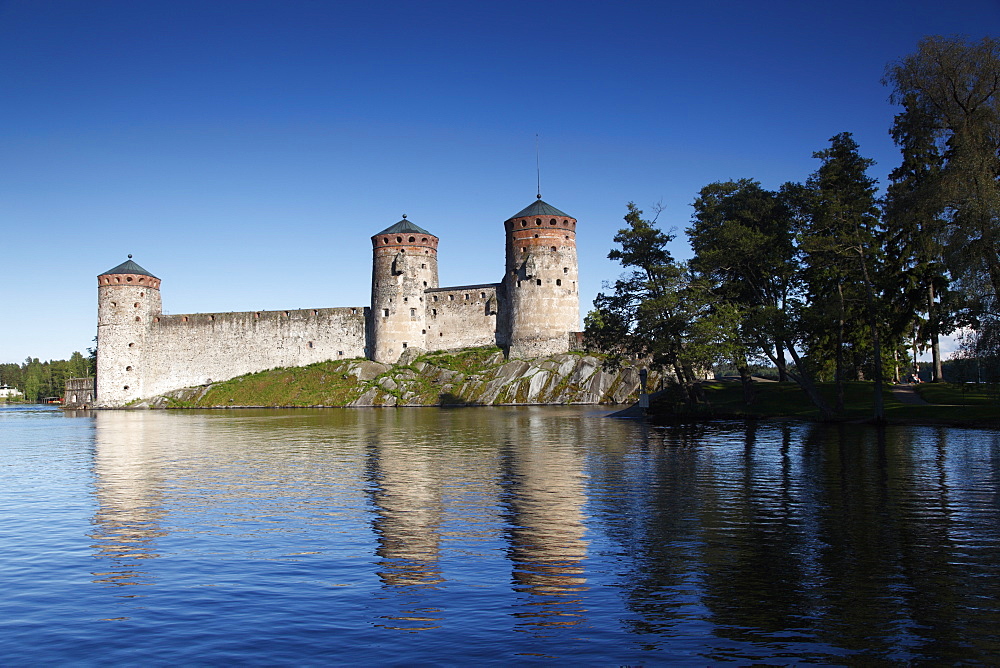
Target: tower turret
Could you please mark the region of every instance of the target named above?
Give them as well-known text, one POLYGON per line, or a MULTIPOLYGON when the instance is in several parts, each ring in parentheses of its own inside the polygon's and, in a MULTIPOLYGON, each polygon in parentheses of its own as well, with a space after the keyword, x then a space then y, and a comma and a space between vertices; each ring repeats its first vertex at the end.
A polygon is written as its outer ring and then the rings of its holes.
POLYGON ((407 347, 424 347, 426 334, 424 290, 438 287, 437 249, 439 238, 409 221, 404 214, 402 220, 371 237, 373 248, 372 299, 371 301, 369 355, 373 360, 384 363, 395 363, 407 347))
POLYGON ((96 405, 107 407, 121 406, 143 396, 144 357, 147 334, 153 318, 161 314, 160 280, 133 261, 130 254, 127 261, 98 276, 98 304, 96 405))
POLYGON ((505 328, 509 357, 531 357, 566 352, 569 348, 569 333, 579 329, 578 265, 575 238, 577 220, 541 200, 540 196, 535 202, 505 221, 506 241, 506 271, 504 281, 504 291, 507 303, 505 328))

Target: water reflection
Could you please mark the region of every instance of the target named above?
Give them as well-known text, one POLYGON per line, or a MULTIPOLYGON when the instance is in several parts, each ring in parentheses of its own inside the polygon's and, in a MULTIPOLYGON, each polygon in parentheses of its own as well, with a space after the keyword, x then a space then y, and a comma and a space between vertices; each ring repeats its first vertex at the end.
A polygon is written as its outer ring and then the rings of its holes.
POLYGON ((160 525, 166 513, 163 507, 163 474, 157 461, 161 434, 141 414, 131 413, 112 414, 97 412, 94 417, 96 421, 93 466, 95 495, 97 506, 90 535, 96 555, 108 567, 93 573, 94 582, 119 586, 151 584, 151 579, 141 561, 158 557, 156 541, 165 534, 160 525))
POLYGON ((587 591, 584 561, 587 555, 583 508, 585 501, 584 452, 579 448, 581 421, 552 421, 540 416, 530 416, 513 422, 504 448, 503 471, 504 504, 507 509, 509 551, 515 591, 529 596, 514 614, 523 626, 535 628, 578 625, 585 620, 581 593, 587 591))
POLYGON ((408 637, 443 638, 466 626, 480 632, 513 633, 546 656, 567 658, 574 638, 604 632, 640 655, 662 658, 679 645, 700 661, 920 662, 929 660, 987 662, 1000 651, 994 632, 1000 625, 1000 436, 993 432, 919 428, 740 423, 660 428, 555 409, 397 410, 378 411, 288 411, 185 413, 94 413, 93 496, 97 504, 87 544, 99 563, 91 578, 102 586, 158 585, 174 577, 187 586, 260 593, 300 618, 408 637))

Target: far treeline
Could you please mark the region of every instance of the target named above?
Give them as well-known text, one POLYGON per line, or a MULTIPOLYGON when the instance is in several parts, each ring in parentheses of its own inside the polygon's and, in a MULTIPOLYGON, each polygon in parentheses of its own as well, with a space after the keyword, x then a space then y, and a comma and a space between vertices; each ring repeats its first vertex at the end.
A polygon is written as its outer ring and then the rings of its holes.
POLYGON ((32 403, 43 401, 48 398, 63 397, 66 379, 91 376, 94 372, 94 358, 85 357, 79 352, 73 352, 69 360, 54 360, 42 362, 35 358, 27 358, 23 364, 9 363, 0 363, 0 383, 14 387, 25 394, 21 400, 32 403))
POLYGON ((677 375, 685 402, 694 409, 700 401, 697 370, 724 364, 739 369, 747 404, 754 400, 750 366, 771 363, 781 379, 798 382, 826 419, 843 412, 845 381, 874 381, 874 418, 883 419, 882 384, 908 377, 917 350, 931 350, 933 381, 943 381, 939 337, 963 330, 958 356, 966 358, 983 380, 996 380, 1000 355, 1000 110, 1000 41, 989 38, 973 43, 959 37, 930 36, 919 42, 916 52, 886 67, 883 83, 891 90, 889 101, 902 107, 889 131, 901 152, 901 162, 890 174, 884 198, 877 197, 877 181, 866 174, 873 161, 862 156, 849 131, 833 136, 828 147, 813 154, 821 164, 803 183, 787 182, 772 192, 752 178, 707 184, 696 197, 691 225, 686 231, 695 256, 688 262, 677 262, 666 249, 672 239, 631 202, 608 258, 619 261, 628 271, 597 297, 585 323, 589 342, 613 353, 611 360, 642 356, 677 375), (820 381, 836 383, 835 401, 827 401, 815 386, 820 381))

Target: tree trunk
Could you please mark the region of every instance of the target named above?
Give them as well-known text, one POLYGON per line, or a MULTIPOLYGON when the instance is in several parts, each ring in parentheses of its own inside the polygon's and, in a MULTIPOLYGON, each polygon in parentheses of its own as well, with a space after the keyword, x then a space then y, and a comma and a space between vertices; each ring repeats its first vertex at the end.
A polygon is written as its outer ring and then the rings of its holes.
POLYGON ((876 307, 874 291, 870 278, 864 251, 860 250, 859 256, 866 292, 867 307, 869 318, 869 325, 871 329, 874 361, 874 419, 876 423, 884 423, 885 419, 884 412, 883 389, 884 385, 880 338, 878 324, 878 315, 876 307))
POLYGON ((844 410, 844 364, 843 353, 845 322, 845 311, 844 298, 842 284, 838 283, 839 311, 837 342, 835 358, 836 367, 835 372, 836 396, 836 411, 841 414, 844 410))
MULTIPOLYGON (((799 374, 794 374, 789 371, 787 372, 790 379, 794 381, 807 395, 820 412, 822 421, 832 421, 835 415, 827 403, 819 393, 815 385, 804 369, 800 358, 794 349, 794 345, 789 345, 788 351, 799 374)), ((776 359, 771 353, 769 347, 763 346, 764 353, 776 364, 776 359)))
POLYGON ((744 403, 748 406, 752 405, 755 398, 754 394, 753 381, 749 369, 745 364, 738 367, 743 393, 743 397, 744 403))
POLYGON ((788 380, 787 365, 784 350, 784 343, 781 339, 776 339, 774 347, 775 347, 775 364, 777 368, 779 377, 779 382, 784 382, 788 380))
POLYGON ((930 326, 930 337, 932 357, 932 382, 943 382, 943 367, 941 358, 937 318, 935 303, 936 298, 933 283, 928 286, 928 322, 930 326))

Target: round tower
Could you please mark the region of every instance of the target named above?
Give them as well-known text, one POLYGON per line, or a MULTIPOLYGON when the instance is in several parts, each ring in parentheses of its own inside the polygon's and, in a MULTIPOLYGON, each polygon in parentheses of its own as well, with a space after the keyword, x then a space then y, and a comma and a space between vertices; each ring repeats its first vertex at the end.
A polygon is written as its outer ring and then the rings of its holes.
POLYGON ((426 335, 426 310, 424 290, 438 287, 437 249, 439 238, 410 222, 404 215, 402 220, 371 237, 373 248, 372 292, 370 318, 369 358, 382 363, 395 363, 407 347, 424 348, 426 335))
POLYGON ((508 357, 533 357, 565 352, 569 350, 569 333, 579 330, 578 266, 575 239, 577 220, 540 199, 540 195, 535 202, 505 221, 506 241, 506 271, 504 281, 504 292, 508 306, 505 321, 508 357))
POLYGON ((97 407, 117 407, 143 397, 144 357, 147 335, 153 318, 161 314, 160 280, 134 262, 130 254, 127 261, 98 276, 98 318, 97 341, 96 403, 97 407))

